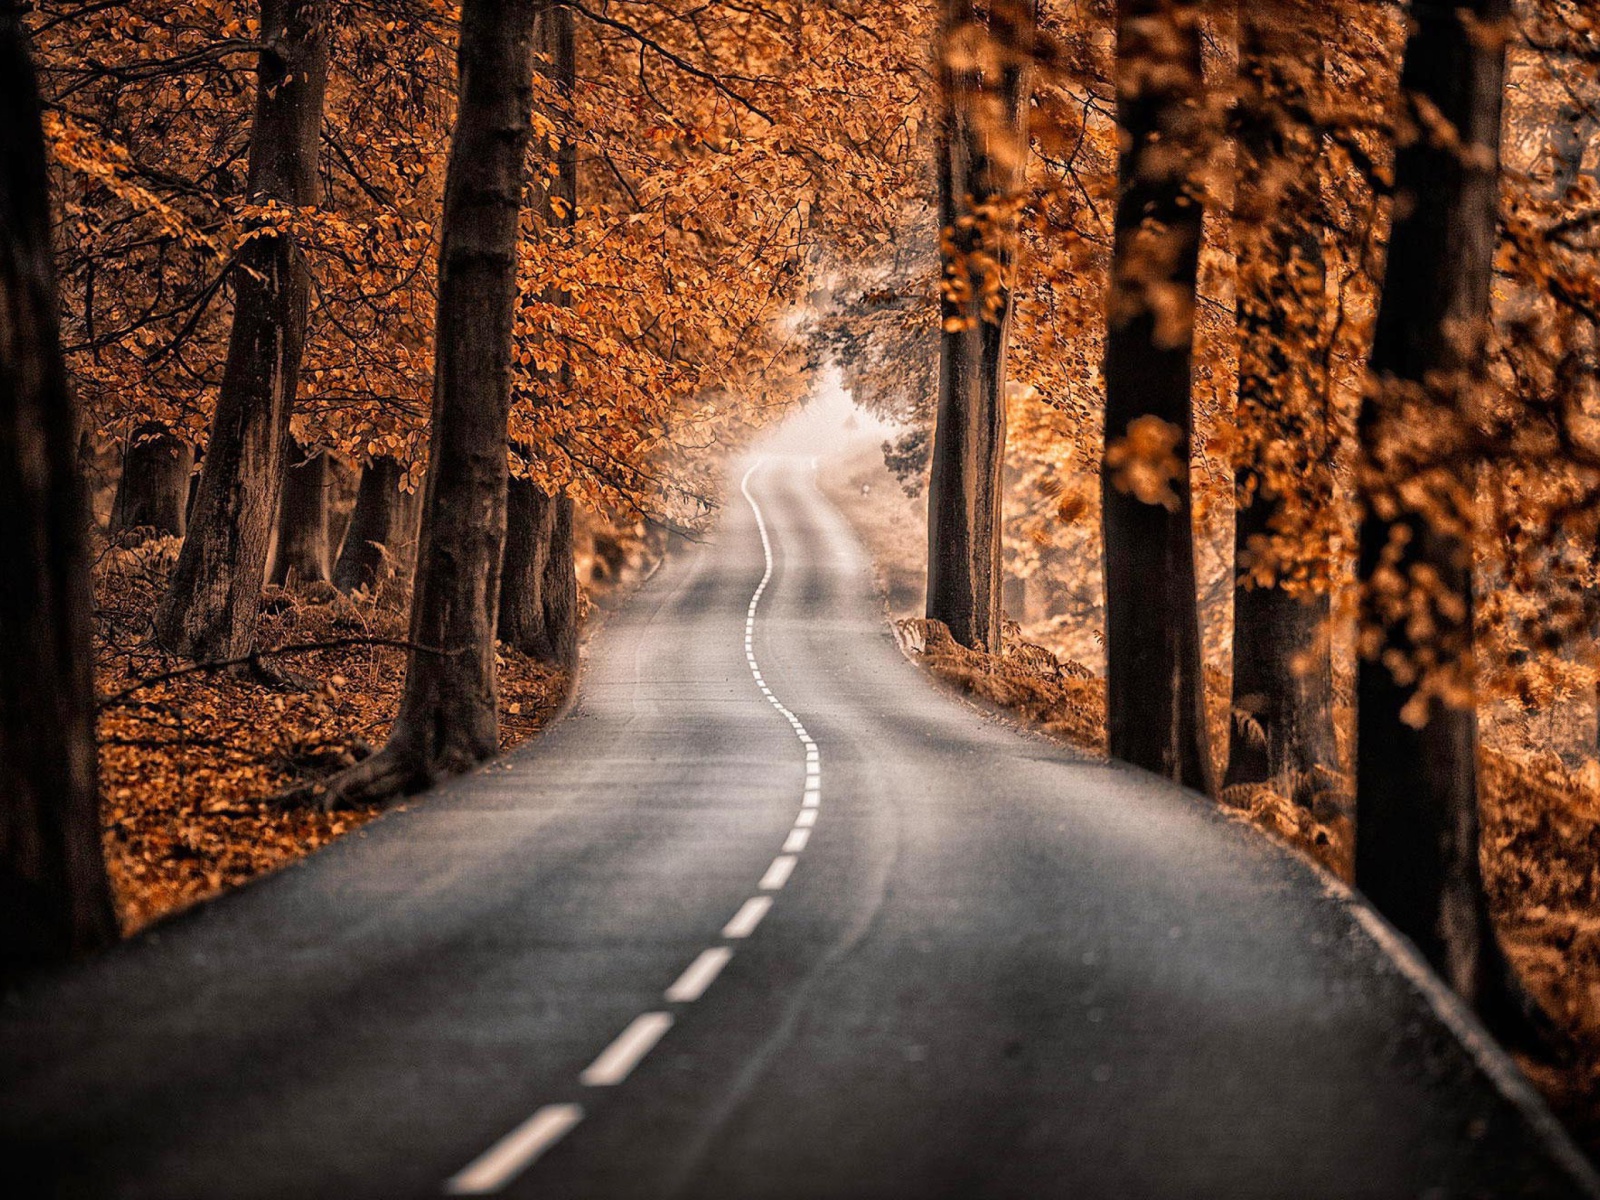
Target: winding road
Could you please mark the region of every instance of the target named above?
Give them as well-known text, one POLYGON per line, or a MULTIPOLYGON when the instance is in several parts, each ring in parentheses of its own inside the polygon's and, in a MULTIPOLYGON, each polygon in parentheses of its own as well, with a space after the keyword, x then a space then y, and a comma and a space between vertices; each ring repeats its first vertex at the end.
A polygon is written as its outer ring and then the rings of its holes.
POLYGON ((491 1194, 560 1200, 963 1200, 967 1198, 1595 1196, 1594 1177, 1511 1066, 1367 908, 1289 853, 1174 787, 1017 730, 938 689, 895 649, 861 545, 816 487, 810 458, 756 460, 711 540, 674 556, 597 634, 571 709, 534 743, 271 878, 154 928, 95 961, 10 991, 0 1006, 0 1196, 382 1198, 491 1194))

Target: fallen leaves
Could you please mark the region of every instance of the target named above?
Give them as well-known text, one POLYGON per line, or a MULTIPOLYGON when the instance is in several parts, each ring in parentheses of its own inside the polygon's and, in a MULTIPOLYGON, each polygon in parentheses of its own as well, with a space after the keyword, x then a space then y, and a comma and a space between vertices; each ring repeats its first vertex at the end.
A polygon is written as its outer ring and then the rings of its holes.
MULTIPOLYGON (((396 711, 404 681, 405 652, 392 646, 350 645, 293 657, 292 668, 321 682, 312 692, 285 692, 224 673, 184 675, 135 693, 135 702, 106 709, 100 720, 103 842, 122 928, 126 932, 288 864, 359 828, 379 814, 374 808, 328 814, 310 810, 278 810, 268 800, 285 787, 348 766, 380 744, 396 711)), ((178 664, 150 646, 143 628, 171 559, 159 545, 142 554, 107 554, 95 579, 101 620, 97 681, 100 695, 114 694, 178 664)), ((336 595, 320 604, 298 595, 262 614, 263 646, 369 637, 404 641, 404 614, 336 595)), ((565 678, 509 648, 501 648, 502 747, 512 746, 537 730, 561 702, 565 678)))

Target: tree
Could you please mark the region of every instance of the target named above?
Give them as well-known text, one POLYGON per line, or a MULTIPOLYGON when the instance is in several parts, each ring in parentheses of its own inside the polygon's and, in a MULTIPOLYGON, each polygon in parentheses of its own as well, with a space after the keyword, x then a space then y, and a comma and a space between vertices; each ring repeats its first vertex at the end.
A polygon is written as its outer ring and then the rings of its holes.
MULTIPOLYGON (((530 479, 516 476, 509 481, 506 540, 497 623, 498 637, 539 661, 567 668, 576 659, 578 612, 573 537, 573 501, 564 491, 550 494, 530 479)), ((553 175, 540 174, 530 208, 538 231, 569 230, 574 226, 578 207, 577 148, 571 136, 562 136, 556 149, 553 175)), ((569 107, 577 73, 571 9, 561 5, 552 5, 542 10, 539 32, 541 54, 547 65, 541 68, 559 105, 569 107)), ((548 383, 570 388, 570 372, 562 363, 548 383)), ((560 289, 550 289, 550 301, 564 306, 569 299, 560 289)), ((555 126, 564 115, 553 106, 549 116, 555 126)))
POLYGON ((1498 160, 1509 0, 1475 0, 1458 8, 1414 3, 1401 80, 1407 116, 1395 161, 1395 206, 1370 365, 1373 380, 1360 412, 1360 577, 1363 589, 1362 657, 1358 670, 1356 883, 1454 988, 1502 1032, 1516 1021, 1506 966, 1490 922, 1479 866, 1477 727, 1473 670, 1473 474, 1440 468, 1432 459, 1440 443, 1463 436, 1486 371, 1484 350, 1497 231, 1498 160))
POLYGON ((1290 506, 1326 513, 1333 508, 1325 373, 1326 275, 1320 221, 1320 131, 1305 118, 1322 66, 1317 14, 1300 0, 1239 6, 1240 87, 1234 216, 1239 344, 1237 428, 1243 444, 1236 468, 1235 566, 1231 735, 1225 786, 1273 784, 1298 803, 1311 808, 1325 795, 1339 763, 1334 733, 1326 538, 1312 537, 1310 546, 1296 546, 1290 506))
POLYGON ((193 463, 193 449, 163 422, 149 421, 136 427, 128 439, 112 509, 110 529, 113 534, 148 529, 159 535, 184 536, 193 463))
POLYGON ((1207 141, 1201 84, 1200 4, 1197 0, 1121 0, 1117 12, 1117 121, 1122 141, 1104 367, 1106 450, 1102 475, 1108 674, 1108 742, 1111 755, 1207 793, 1214 789, 1204 716, 1190 490, 1191 366, 1202 210, 1198 171, 1207 141))
POLYGON ((939 55, 943 113, 938 148, 942 267, 940 370, 929 492, 927 617, 945 622, 958 643, 995 653, 1001 648, 1001 478, 1005 448, 1006 368, 1016 236, 1013 206, 1022 183, 1029 146, 1028 121, 1035 12, 1024 0, 989 0, 980 7, 972 0, 943 0, 939 55))
POLYGON ((276 585, 302 584, 328 580, 330 573, 329 491, 332 484, 329 455, 321 450, 310 452, 291 439, 276 522, 277 537, 267 581, 276 585))
POLYGON ((47 176, 38 95, 18 5, 0 0, 0 558, 6 565, 0 579, 0 782, 0 966, 55 957, 115 940, 116 924, 100 844, 90 621, 92 607, 85 542, 88 515, 76 466, 76 420, 59 338, 47 176))
POLYGON ((260 30, 266 46, 259 55, 254 117, 251 131, 248 194, 255 215, 232 272, 235 290, 234 316, 222 381, 188 532, 169 586, 156 612, 156 632, 169 649, 200 659, 235 659, 253 650, 263 580, 289 440, 289 421, 297 390, 310 294, 310 273, 294 232, 297 211, 316 205, 317 160, 328 66, 328 9, 326 0, 261 0, 260 30))
POLYGON ((550 497, 528 479, 516 478, 509 480, 507 530, 497 631, 499 639, 544 663, 568 668, 576 658, 578 622, 577 587, 573 550, 573 502, 565 495, 550 497))
POLYGON ((402 470, 397 460, 388 456, 376 456, 363 467, 353 511, 332 576, 334 586, 347 594, 361 588, 373 593, 386 576, 386 562, 399 572, 398 558, 408 537, 406 495, 400 488, 402 470))
POLYGON ((518 0, 469 0, 463 5, 458 53, 460 97, 446 177, 439 270, 434 397, 428 474, 411 621, 407 678, 399 713, 384 748, 316 790, 325 805, 381 800, 471 768, 498 751, 498 728, 495 632, 506 524, 507 482, 507 424, 510 410, 512 333, 517 293, 517 244, 533 103, 532 79, 537 19, 547 4, 518 0))

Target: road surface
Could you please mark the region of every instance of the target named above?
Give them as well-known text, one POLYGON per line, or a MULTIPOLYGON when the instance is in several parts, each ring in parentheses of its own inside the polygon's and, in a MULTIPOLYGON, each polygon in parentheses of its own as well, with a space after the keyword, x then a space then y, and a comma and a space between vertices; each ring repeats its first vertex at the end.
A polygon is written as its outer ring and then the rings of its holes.
POLYGON ((554 1199, 802 1200, 975 1198, 1573 1196, 1591 1183, 1508 1066, 1392 947, 1383 926, 1292 855, 1172 787, 1018 731, 937 689, 895 650, 861 549, 801 458, 759 463, 710 541, 676 556, 600 631, 569 714, 511 759, 441 789, 277 876, 165 924, 85 966, 10 993, 0 1014, 0 1195, 20 1196, 399 1198, 490 1193, 554 1199))

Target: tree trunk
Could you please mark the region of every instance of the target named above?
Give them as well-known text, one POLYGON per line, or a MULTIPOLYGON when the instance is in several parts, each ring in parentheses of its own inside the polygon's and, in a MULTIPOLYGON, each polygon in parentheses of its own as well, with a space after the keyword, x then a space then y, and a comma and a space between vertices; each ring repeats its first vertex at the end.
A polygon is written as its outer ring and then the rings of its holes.
MULTIPOLYGON (((510 480, 508 524, 498 626, 499 638, 541 662, 567 669, 575 661, 577 641, 577 590, 572 532, 572 500, 564 494, 548 496, 532 483, 521 478, 510 480)), ((577 204, 577 147, 564 137, 557 148, 558 171, 554 179, 536 178, 529 202, 544 227, 568 227, 574 222, 577 204)), ((546 70, 561 95, 569 97, 575 84, 576 68, 571 9, 553 4, 542 12, 538 30, 540 49, 548 59, 546 70)), ((561 387, 569 384, 569 374, 564 365, 551 381, 561 387)), ((568 298, 560 293, 546 297, 553 303, 564 304, 568 298)), ((531 450, 517 446, 518 453, 529 459, 531 450)), ((563 114, 551 113, 558 122, 563 114)))
POLYGON ((309 454, 297 444, 292 443, 282 488, 278 513, 276 545, 268 582, 282 586, 328 580, 329 576, 329 510, 328 495, 331 484, 329 457, 323 450, 309 454))
POLYGON ((940 63, 944 111, 939 143, 943 283, 939 389, 929 488, 927 617, 945 622, 958 643, 992 653, 999 652, 1002 614, 1002 473, 1006 431, 1005 373, 1017 236, 1012 216, 978 217, 1021 189, 1029 148, 1028 117, 1035 22, 1034 5, 1016 0, 987 0, 981 10, 972 0, 943 0, 940 63), (993 55, 976 54, 969 44, 982 38, 993 55), (992 58, 988 71, 976 64, 992 58))
POLYGON ((76 422, 59 337, 47 175, 38 95, 21 19, 14 0, 0 0, 0 562, 7 564, 0 574, 0 971, 109 943, 117 934, 100 842, 97 787, 90 588, 85 541, 88 517, 81 479, 75 470, 76 422))
MULTIPOLYGON (((201 660, 236 658, 252 650, 259 611, 259 597, 281 485, 308 310, 310 276, 302 253, 291 237, 265 227, 239 251, 233 322, 225 367, 189 530, 169 587, 156 614, 157 633, 169 649, 201 660)), ((327 71, 328 19, 326 0, 261 0, 261 35, 270 45, 260 54, 247 190, 252 203, 309 208, 317 199, 316 166, 327 71)))
POLYGON ((462 9, 458 61, 460 96, 446 179, 440 258, 435 380, 428 475, 410 628, 411 649, 401 708, 387 743, 379 753, 308 794, 329 805, 381 800, 471 768, 498 751, 498 726, 495 634, 506 523, 507 445, 519 221, 530 127, 536 21, 549 0, 467 0, 462 9))
POLYGON ((347 594, 361 588, 374 595, 383 581, 397 571, 397 557, 403 530, 403 495, 400 490, 401 466, 393 457, 381 456, 372 460, 363 468, 354 509, 333 574, 333 584, 347 594))
POLYGON ((193 465, 193 449, 163 422, 152 421, 139 424, 128 441, 116 490, 109 530, 113 535, 146 528, 157 536, 183 536, 186 528, 188 494, 193 465))
MULTIPOLYGON (((1285 520, 1281 488, 1292 486, 1312 513, 1325 512, 1333 505, 1322 351, 1326 344, 1326 269, 1319 227, 1311 220, 1318 203, 1319 131, 1305 127, 1289 110, 1308 108, 1308 96, 1296 72, 1321 73, 1318 14, 1300 0, 1282 0, 1275 4, 1240 6, 1241 121, 1236 142, 1235 242, 1238 257, 1237 318, 1240 339, 1237 426, 1245 444, 1236 469, 1235 579, 1233 605, 1232 722, 1225 786, 1273 784, 1300 805, 1326 813, 1338 761, 1333 719, 1329 592, 1288 587, 1293 562, 1276 561, 1268 549, 1285 520), (1264 553, 1266 571, 1254 570, 1264 553)), ((1324 542, 1316 550, 1324 560, 1330 550, 1324 542)), ((1303 561, 1307 552, 1295 548, 1293 559, 1303 561)))
POLYGON ((1105 364, 1107 453, 1102 475, 1107 633, 1109 751, 1114 756, 1209 794, 1214 787, 1205 725, 1189 476, 1193 319, 1202 224, 1199 170, 1207 148, 1201 97, 1200 0, 1120 0, 1117 16, 1118 120, 1122 141, 1105 364))
POLYGON ((574 561, 572 500, 564 494, 549 498, 529 480, 514 478, 509 483, 506 538, 498 620, 498 638, 539 661, 566 669, 575 661, 577 642, 577 589, 574 561))
POLYGON ((1477 728, 1472 689, 1472 554, 1461 519, 1470 520, 1471 495, 1460 496, 1462 463, 1434 463, 1412 451, 1419 421, 1447 429, 1468 418, 1466 407, 1485 370, 1483 339, 1496 237, 1497 166, 1504 69, 1504 45, 1463 24, 1463 15, 1493 28, 1509 21, 1509 0, 1475 0, 1460 7, 1416 4, 1400 82, 1412 105, 1453 126, 1470 155, 1448 148, 1444 138, 1416 138, 1398 147, 1395 170, 1396 204, 1371 362, 1375 381, 1361 407, 1360 538, 1364 654, 1358 669, 1357 884, 1460 994, 1498 1026, 1508 1018, 1504 965, 1488 915, 1479 866, 1477 728), (1425 642, 1412 641, 1414 598, 1435 627, 1425 642))

